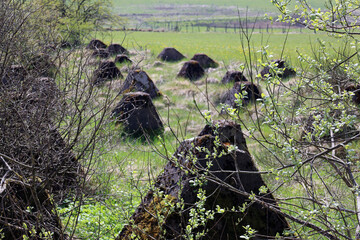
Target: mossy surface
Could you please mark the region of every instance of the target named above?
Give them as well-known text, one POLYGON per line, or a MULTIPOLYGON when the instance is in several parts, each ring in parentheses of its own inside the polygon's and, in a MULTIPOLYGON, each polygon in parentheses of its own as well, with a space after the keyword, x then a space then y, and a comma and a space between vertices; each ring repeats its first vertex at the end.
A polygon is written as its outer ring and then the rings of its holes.
POLYGON ((143 211, 141 211, 134 221, 134 223, 127 226, 118 239, 160 239, 163 230, 162 228, 163 220, 164 222, 171 212, 171 206, 176 202, 176 198, 170 195, 168 195, 161 197, 156 195, 147 205, 143 207, 143 211))

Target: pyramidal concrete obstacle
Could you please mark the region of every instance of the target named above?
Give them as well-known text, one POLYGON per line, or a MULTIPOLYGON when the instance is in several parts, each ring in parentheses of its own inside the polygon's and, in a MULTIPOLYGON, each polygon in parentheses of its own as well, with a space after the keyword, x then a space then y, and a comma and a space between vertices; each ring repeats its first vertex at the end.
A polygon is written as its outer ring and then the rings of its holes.
POLYGON ((117 54, 119 55, 116 55, 114 62, 117 63, 121 63, 119 64, 126 63, 132 63, 132 61, 127 55, 121 54, 117 54))
POLYGON ((161 94, 161 93, 152 80, 145 71, 138 69, 137 69, 130 72, 125 80, 125 81, 120 91, 120 93, 125 93, 129 92, 138 91, 144 92, 149 94, 152 99, 162 95, 161 94))
POLYGON ((295 76, 296 75, 296 71, 289 66, 288 63, 283 60, 279 59, 272 61, 275 65, 276 67, 275 69, 271 69, 270 66, 266 66, 260 73, 263 78, 270 77, 274 77, 272 76, 276 75, 281 78, 284 79, 295 76), (276 68, 282 71, 281 73, 275 72, 276 68))
POLYGON ((243 72, 239 71, 227 71, 223 78, 221 82, 224 84, 226 84, 232 82, 238 82, 243 81, 247 82, 248 81, 244 75, 243 72))
POLYGON ((179 52, 179 51, 174 48, 164 48, 157 57, 158 58, 163 61, 170 62, 174 62, 179 61, 185 58, 185 56, 179 52))
POLYGON ((204 70, 201 66, 198 61, 192 60, 185 62, 182 67, 177 76, 178 77, 180 77, 188 79, 192 81, 195 81, 199 79, 205 75, 205 71, 204 70))
POLYGON ((191 60, 193 60, 198 61, 201 67, 205 69, 210 68, 216 68, 220 65, 211 58, 205 54, 201 53, 198 53, 193 56, 191 60))
POLYGON ((86 48, 88 49, 95 50, 97 49, 104 48, 104 49, 107 48, 107 45, 100 40, 96 39, 92 39, 89 43, 86 48))
POLYGON ((100 62, 99 66, 94 72, 93 78, 92 81, 95 85, 103 83, 104 81, 111 80, 117 78, 123 78, 123 76, 121 73, 121 72, 113 61, 104 61, 100 62))
POLYGON ((131 234, 139 239, 183 239, 190 225, 191 234, 204 233, 203 239, 238 239, 246 233, 245 227, 249 226, 257 231, 253 239, 271 239, 289 229, 288 223, 280 210, 274 197, 269 190, 260 192, 260 188, 267 188, 248 150, 240 125, 230 121, 219 121, 206 126, 197 137, 182 142, 173 156, 165 166, 163 173, 159 175, 152 190, 143 198, 142 202, 133 215, 129 224, 124 227, 117 239, 130 239, 131 234), (193 223, 200 219, 200 223, 196 227, 193 223), (201 212, 209 217, 201 218, 201 212), (198 220, 194 219, 198 215, 198 220))
POLYGON ((121 100, 112 112, 113 117, 115 117, 116 121, 122 124, 124 127, 125 132, 132 136, 137 137, 145 135, 154 136, 162 133, 164 129, 163 123, 162 122, 153 103, 149 94, 142 92, 133 92, 125 94, 121 100))
POLYGON ((234 87, 230 89, 221 97, 220 102, 233 108, 237 108, 239 107, 237 103, 237 94, 241 94, 242 104, 242 106, 245 106, 249 104, 249 103, 253 103, 259 99, 261 99, 261 92, 259 87, 255 84, 251 82, 247 81, 242 81, 238 82, 235 82, 233 86, 234 87))
POLYGON ((107 47, 107 52, 108 50, 109 54, 113 55, 122 54, 126 55, 129 54, 128 50, 121 45, 119 44, 111 44, 107 47))

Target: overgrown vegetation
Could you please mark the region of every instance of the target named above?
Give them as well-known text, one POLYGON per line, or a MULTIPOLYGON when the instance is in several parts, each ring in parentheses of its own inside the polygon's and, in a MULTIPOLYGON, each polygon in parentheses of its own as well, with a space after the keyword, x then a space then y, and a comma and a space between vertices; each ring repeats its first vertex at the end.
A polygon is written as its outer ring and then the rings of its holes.
MULTIPOLYGON (((209 211, 206 201, 210 198, 203 189, 207 182, 217 180, 211 173, 211 162, 199 169, 183 168, 195 176, 190 182, 198 191, 196 204, 189 212, 189 221, 182 231, 184 239, 206 239, 206 223, 226 212, 245 213, 255 202, 268 207, 261 197, 270 191, 278 201, 279 209, 290 224, 290 230, 278 234, 297 239, 353 239, 359 235, 359 188, 358 184, 359 164, 359 131, 358 92, 359 66, 357 16, 358 3, 354 1, 327 1, 328 11, 319 11, 301 0, 293 12, 286 1, 272 1, 281 13, 278 21, 297 22, 319 33, 271 35, 269 39, 250 28, 238 29, 238 35, 223 35, 219 33, 150 33, 96 32, 97 36, 108 35, 102 39, 107 43, 116 42, 124 44, 129 49, 134 65, 148 72, 164 96, 153 101, 165 125, 165 132, 157 137, 136 139, 122 134, 120 126, 114 124, 109 114, 121 97, 117 94, 124 80, 116 79, 96 87, 91 84, 92 74, 99 59, 89 58, 89 52, 81 47, 61 49, 65 40, 77 44, 96 26, 101 28, 108 19, 108 12, 102 10, 102 2, 71 1, 38 1, 33 5, 8 0, 2 2, 1 18, 5 24, 0 26, 0 64, 1 88, 0 129, 3 133, 0 138, 1 182, 0 194, 19 197, 5 190, 17 190, 19 181, 24 185, 23 192, 31 192, 33 199, 22 203, 25 208, 12 216, 26 218, 25 225, 19 227, 22 238, 61 239, 76 237, 87 239, 114 239, 131 220, 132 214, 150 190, 157 192, 155 181, 166 163, 180 164, 173 156, 181 142, 198 135, 202 128, 214 120, 223 119, 233 120, 241 125, 249 150, 266 184, 256 192, 243 192, 228 185, 226 181, 220 182, 225 189, 247 199, 246 203, 237 209, 219 206, 209 211), (206 76, 194 82, 175 77, 183 63, 155 63, 157 54, 164 47, 175 47, 190 58, 195 53, 204 52, 220 63, 220 68, 208 70, 206 76), (250 82, 260 85, 262 92, 262 100, 249 105, 242 104, 245 92, 237 94, 238 107, 233 108, 219 104, 219 99, 232 85, 223 85, 219 82, 227 70, 242 70, 250 82), (285 80, 273 73, 282 73, 272 61, 277 58, 286 59, 297 71, 296 77, 285 80), (81 166, 71 184, 64 178, 53 177, 53 173, 63 173, 72 168, 64 159, 71 159, 81 166), (9 70, 14 64, 24 66, 25 80, 9 77, 9 70), (41 83, 40 89, 51 92, 37 92, 36 79, 45 75, 53 79, 58 89, 54 91, 47 81, 41 83), (34 67, 32 59, 37 55, 50 59, 51 63, 34 67), (272 68, 272 75, 260 76, 260 70, 265 66, 272 68), (56 212, 51 224, 41 225, 44 219, 50 219, 46 212, 56 212), (44 191, 51 193, 54 205, 43 204, 49 197, 44 191), (53 138, 54 134, 61 143, 58 149, 53 138), (56 102, 48 100, 54 92, 56 102), (56 185, 65 183, 65 190, 56 185), (99 11, 89 11, 98 5, 99 11), (63 223, 57 225, 58 215, 63 223), (332 35, 320 34, 321 30, 332 35), (37 198, 42 201, 33 203, 37 198), (64 152, 70 156, 64 158, 64 152)), ((170 211, 185 213, 183 201, 174 206, 173 197, 157 191, 158 196, 146 218, 157 215, 152 224, 164 223, 170 211)), ((196 151, 216 157, 236 151, 236 146, 220 140, 214 136, 213 142, 222 152, 200 148, 196 151)), ((259 233, 253 225, 247 225, 239 238, 250 239, 259 233)), ((0 218, 0 227, 5 231, 13 223, 6 220, 10 213, 2 208, 0 218)), ((183 157, 195 166, 201 160, 190 154, 183 157)), ((117 64, 123 73, 131 70, 130 64, 117 64)), ((146 233, 133 231, 133 237, 145 238, 146 233)), ((160 229, 155 236, 161 236, 160 229)))
MULTIPOLYGON (((107 111, 112 99, 110 94, 93 88, 89 79, 88 55, 73 48, 65 49, 63 40, 67 41, 72 35, 78 40, 86 38, 86 31, 67 15, 60 22, 56 2, 35 2, 6 0, 1 2, 0 15, 1 20, 0 31, 0 125, 1 197, 0 226, 5 239, 66 239, 74 235, 70 232, 66 233, 55 206, 70 198, 81 202, 83 197, 85 181, 90 175, 94 161, 94 154, 99 151, 95 147, 96 143, 107 134, 103 125, 107 120, 107 111), (64 27, 70 25, 80 31, 73 34, 64 33, 64 27)), ((71 2, 81 4, 79 0, 71 2)), ((85 17, 83 12, 78 14, 85 17)))

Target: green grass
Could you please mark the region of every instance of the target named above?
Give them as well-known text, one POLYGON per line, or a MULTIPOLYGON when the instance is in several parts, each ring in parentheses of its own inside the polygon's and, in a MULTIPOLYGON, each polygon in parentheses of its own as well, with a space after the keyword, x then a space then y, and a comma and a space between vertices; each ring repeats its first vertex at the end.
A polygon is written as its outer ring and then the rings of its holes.
MULTIPOLYGON (((131 1, 123 0, 113 0, 114 12, 119 13, 139 13, 152 12, 154 7, 162 6, 167 5, 197 5, 220 6, 232 6, 236 8, 249 8, 250 11, 262 11, 273 12, 277 9, 272 5, 270 0, 258 0, 254 1, 242 0, 225 0, 221 1, 213 0, 185 0, 181 1, 177 0, 135 0, 131 1)), ((321 7, 325 4, 323 0, 311 0, 309 1, 315 8, 321 7)))
MULTIPOLYGON (((216 24, 219 28, 219 24, 223 26, 225 22, 230 27, 237 23, 239 18, 258 22, 263 28, 267 28, 267 23, 265 15, 275 17, 279 14, 279 10, 272 4, 270 0, 261 0, 255 1, 237 0, 217 1, 209 0, 191 1, 187 0, 183 1, 167 1, 161 0, 157 1, 153 0, 148 1, 140 0, 135 1, 113 0, 113 5, 112 9, 113 13, 123 16, 123 24, 127 29, 131 28, 142 29, 157 29, 170 31, 176 26, 182 28, 183 32, 187 25, 191 27, 192 23, 195 27, 195 31, 199 31, 196 25, 205 26, 216 24)), ((314 8, 324 7, 324 1, 318 0, 309 1, 314 8)), ((291 8, 295 7, 295 1, 290 1, 291 8)))
MULTIPOLYGON (((79 221, 76 236, 86 239, 113 239, 128 221, 128 219, 135 210, 142 198, 163 168, 167 161, 167 157, 172 156, 182 140, 197 136, 206 123, 200 112, 210 110, 216 119, 223 118, 215 112, 220 110, 219 106, 213 107, 207 104, 204 94, 208 94, 209 99, 214 103, 231 85, 218 84, 220 80, 228 69, 239 69, 241 64, 245 62, 245 56, 241 46, 241 38, 239 34, 204 32, 200 33, 168 32, 163 33, 151 32, 127 32, 125 37, 125 32, 106 32, 96 36, 106 42, 122 43, 131 53, 131 59, 148 73, 164 96, 153 101, 165 125, 165 132, 161 139, 155 139, 152 144, 137 140, 122 137, 121 128, 112 124, 109 129, 113 136, 111 142, 107 139, 99 144, 108 151, 100 156, 90 182, 93 186, 97 186, 96 195, 86 199, 79 221), (164 47, 175 47, 189 58, 194 54, 201 52, 205 53, 220 63, 220 67, 207 73, 207 79, 216 81, 206 84, 206 77, 194 82, 175 77, 184 62, 172 63, 165 63, 154 68, 153 63, 157 61, 156 57, 164 47), (106 149, 108 145, 112 145, 112 149, 106 149), (194 103, 194 99, 197 104, 198 110, 194 103)), ((281 33, 267 34, 254 33, 251 40, 251 54, 255 63, 261 55, 258 51, 267 46, 269 60, 281 57, 283 42, 287 39, 283 54, 288 57, 295 66, 299 51, 303 54, 311 54, 312 44, 315 49, 316 39, 330 40, 335 47, 341 43, 325 34, 314 34, 310 32, 303 33, 291 33, 287 36, 281 33)), ((260 148, 254 140, 247 139, 247 144, 260 170, 266 170, 278 167, 272 156, 260 148)), ((283 197, 290 197, 294 194, 301 194, 300 185, 293 188, 282 188, 278 193, 283 197)), ((251 116, 255 111, 254 106, 249 106, 248 111, 240 112, 241 120, 245 122, 251 127, 251 116)), ((270 190, 279 183, 272 174, 265 178, 270 190)), ((123 80, 113 81, 113 95, 117 94, 123 80)), ((268 125, 264 124, 262 128, 267 138, 272 132, 268 125)), ((64 215, 63 219, 66 220, 66 211, 72 209, 73 205, 62 207, 61 211, 64 215)), ((105 84, 104 91, 109 86, 105 84)), ((288 99, 281 99, 286 103, 288 99)), ((262 69, 258 66, 257 72, 262 69)), ((265 84, 260 81, 260 86, 265 84)))
MULTIPOLYGON (((159 54, 164 47, 174 47, 190 59, 196 53, 205 53, 217 61, 228 64, 232 61, 237 61, 244 62, 244 53, 241 46, 240 34, 230 33, 226 34, 222 33, 206 32, 199 33, 169 32, 127 32, 125 37, 125 32, 110 32, 105 38, 105 42, 121 42, 125 38, 123 45, 127 48, 131 49, 146 50, 150 50, 151 54, 155 55, 159 54)), ((325 40, 331 40, 326 34, 313 34, 313 32, 303 30, 305 33, 291 33, 287 36, 281 33, 274 34, 256 33, 251 38, 252 53, 255 53, 263 47, 267 46, 268 51, 273 55, 272 59, 280 58, 284 43, 287 37, 286 45, 284 51, 284 55, 295 61, 298 56, 297 51, 304 53, 311 53, 311 44, 315 44, 317 38, 325 40)), ((331 41, 335 46, 339 44, 336 39, 331 41)))

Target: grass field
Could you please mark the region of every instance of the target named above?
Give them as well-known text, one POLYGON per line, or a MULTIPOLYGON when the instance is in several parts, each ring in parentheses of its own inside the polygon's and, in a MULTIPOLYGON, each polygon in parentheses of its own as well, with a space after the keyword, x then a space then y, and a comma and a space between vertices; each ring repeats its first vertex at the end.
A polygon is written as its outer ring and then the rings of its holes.
MULTIPOLYGON (((129 218, 140 202, 142 197, 168 160, 165 156, 172 156, 180 141, 197 136, 205 124, 205 120, 201 114, 210 110, 215 120, 223 117, 216 113, 221 109, 217 102, 220 96, 232 86, 219 84, 227 69, 238 70, 245 61, 245 57, 241 44, 241 35, 206 32, 199 33, 169 32, 116 32, 97 34, 97 38, 102 39, 106 43, 122 43, 131 53, 130 57, 134 60, 135 64, 147 72, 164 96, 153 101, 165 125, 165 132, 161 139, 155 139, 151 144, 134 139, 126 139, 121 136, 121 129, 115 126, 110 126, 110 132, 114 133, 113 146, 103 155, 99 156, 100 161, 94 167, 95 171, 91 181, 92 185, 97 186, 96 195, 86 198, 81 211, 76 236, 85 239, 114 239, 127 222, 129 218), (175 77, 184 62, 166 63, 155 66, 156 57, 164 47, 175 47, 190 59, 194 53, 205 53, 220 63, 220 67, 207 72, 206 77, 195 82, 175 77), (208 104, 207 97, 214 106, 208 104)), ((312 48, 317 49, 317 39, 327 40, 335 47, 339 47, 341 43, 325 34, 317 34, 305 32, 301 34, 297 33, 284 34, 280 33, 268 34, 254 33, 251 39, 251 48, 250 52, 254 60, 254 66, 258 72, 263 68, 256 64, 261 55, 258 51, 267 46, 269 60, 279 58, 283 49, 283 44, 285 40, 284 56, 291 60, 292 66, 297 67, 298 52, 305 54, 311 54, 312 48)), ((252 155, 261 170, 265 170, 276 167, 271 156, 267 156, 252 139, 247 138, 247 144, 252 155)), ((279 193, 283 197, 292 196, 293 192, 299 193, 300 185, 290 189, 283 187, 279 193)), ((257 112, 253 107, 249 107, 247 112, 240 113, 242 120, 249 123, 251 114, 257 112)), ((116 80, 103 87, 111 87, 115 95, 124 80, 116 80)), ((272 176, 264 176, 270 189, 275 186, 283 179, 277 180, 272 176)), ((60 210, 66 222, 67 211, 75 206, 70 205, 60 210)), ((271 135, 271 128, 262 126, 265 136, 271 135)), ((99 145, 109 146, 108 139, 99 145)), ((119 68, 126 69, 127 65, 119 65, 119 68)), ((260 81, 260 87, 264 84, 260 81)))
MULTIPOLYGON (((272 5, 270 0, 258 0, 254 1, 240 0, 225 0, 221 1, 211 0, 185 0, 180 2, 180 4, 178 0, 136 0, 132 1, 122 0, 113 0, 114 8, 114 12, 119 13, 139 13, 154 12, 154 8, 159 8, 159 6, 180 5, 195 5, 202 6, 200 5, 215 6, 220 6, 227 7, 232 6, 236 11, 236 8, 244 9, 249 8, 250 11, 260 11, 273 12, 277 9, 272 5)), ((324 6, 324 0, 311 0, 310 3, 316 8, 324 6)), ((292 1, 294 5, 295 1, 292 1)))
MULTIPOLYGON (((252 66, 255 70, 253 78, 262 68, 259 63, 265 51, 269 61, 283 57, 294 67, 298 67, 298 54, 311 54, 318 49, 318 40, 328 42, 334 50, 343 45, 342 39, 333 38, 325 34, 315 33, 304 29, 302 33, 290 31, 287 35, 278 30, 270 34, 255 30, 250 39, 250 49, 243 45, 244 35, 239 33, 207 32, 202 27, 201 32, 136 32, 111 31, 94 34, 106 43, 120 43, 131 52, 130 56, 137 66, 146 71, 163 94, 163 97, 156 99, 154 103, 165 126, 165 134, 149 143, 134 139, 127 139, 121 136, 121 129, 111 124, 110 130, 114 135, 112 148, 99 158, 91 183, 99 186, 96 190, 96 195, 86 198, 81 211, 76 236, 85 239, 114 239, 127 222, 156 177, 162 170, 163 166, 168 160, 166 156, 172 156, 182 140, 194 137, 200 132, 206 122, 202 114, 209 111, 215 119, 223 118, 218 113, 221 108, 218 103, 220 96, 233 86, 219 84, 227 70, 238 70, 252 56, 252 66), (175 77, 184 62, 153 64, 159 60, 155 57, 166 47, 174 47, 189 59, 196 53, 204 53, 220 63, 220 67, 207 72, 206 77, 195 82, 175 77)), ((183 0, 180 5, 175 1, 151 0, 114 0, 114 12, 120 14, 139 14, 146 13, 173 18, 171 11, 178 8, 184 10, 193 8, 192 11, 203 8, 206 17, 221 17, 224 11, 234 11, 235 15, 237 7, 242 8, 248 7, 250 11, 275 11, 269 0, 254 1, 236 0, 215 1, 211 0, 197 1, 183 0), (207 11, 213 8, 216 14, 212 15, 207 11)), ((247 138, 248 148, 261 171, 277 167, 275 160, 262 150, 253 139, 247 138)), ((302 194, 300 185, 290 184, 276 192, 284 198, 302 194)), ((247 123, 251 122, 251 115, 258 111, 251 105, 246 112, 240 112, 240 118, 247 123)), ((270 175, 264 177, 269 188, 275 188, 283 180, 270 175)), ((119 79, 102 87, 110 87, 116 95, 123 81, 119 79)), ((266 137, 271 135, 271 128, 264 124, 262 128, 266 137)), ((60 209, 64 220, 68 210, 76 206, 72 205, 60 209)), ((320 0, 313 0, 314 7, 321 7, 325 2, 320 0)), ((117 65, 123 70, 128 70, 129 65, 117 65)), ((285 106, 293 99, 282 99, 285 106)), ((256 78, 261 88, 265 84, 256 78)), ((348 206, 353 204, 349 198, 348 206)), ((195 16, 186 16, 189 20, 195 16)), ((340 185, 332 187, 344 188, 340 185)), ((323 194, 323 190, 319 190, 319 194, 323 194)), ((107 146, 107 140, 102 145, 107 146)), ((292 85, 290 81, 285 84, 292 85)), ((270 94, 263 89, 265 94, 270 94)), ((325 174, 328 169, 323 169, 325 174)), ((245 71, 248 77, 249 72, 245 71)))
MULTIPOLYGON (((256 18, 259 20, 264 21, 264 15, 275 16, 278 14, 278 9, 272 4, 270 0, 260 0, 256 1, 234 0, 221 1, 205 0, 192 1, 186 0, 181 2, 177 1, 153 0, 149 1, 139 0, 135 1, 113 0, 113 5, 112 9, 113 13, 122 16, 126 21, 125 27, 130 28, 142 28, 144 29, 153 28, 160 23, 168 23, 172 22, 177 24, 193 22, 196 24, 200 21, 209 21, 209 24, 213 24, 219 22, 226 22, 233 26, 238 17, 244 18, 246 17, 252 19, 256 18)), ((324 1, 318 0, 311 0, 310 3, 316 8, 324 6, 324 1)), ((290 6, 295 6, 296 2, 294 1, 290 1, 290 6)))
MULTIPOLYGON (((124 40, 123 45, 129 49, 148 50, 154 55, 159 54, 164 47, 174 47, 190 58, 196 53, 205 53, 216 60, 228 64, 232 61, 244 61, 244 53, 241 44, 241 34, 231 33, 225 34, 221 33, 205 32, 201 33, 151 32, 109 32, 109 34, 104 36, 105 42, 109 43, 114 42, 120 43, 124 40)), ((326 40, 331 38, 325 34, 313 34, 313 32, 304 30, 302 34, 298 33, 286 35, 281 33, 273 34, 265 34, 255 33, 251 38, 252 54, 267 46, 267 50, 271 53, 272 58, 280 58, 283 48, 284 41, 286 43, 283 55, 287 57, 292 61, 296 60, 298 56, 297 52, 304 53, 311 53, 311 49, 317 45, 317 39, 326 40)), ((331 40, 335 47, 339 45, 340 42, 336 40, 331 40)))

